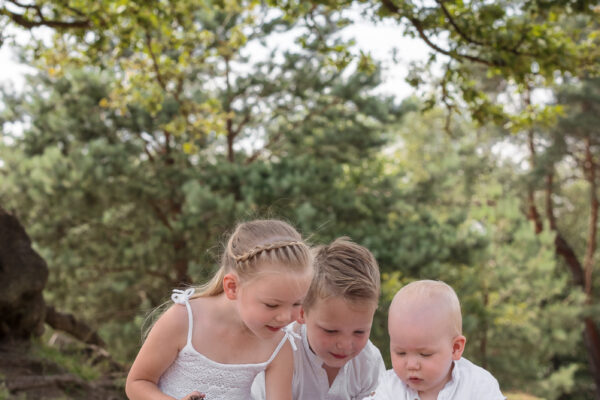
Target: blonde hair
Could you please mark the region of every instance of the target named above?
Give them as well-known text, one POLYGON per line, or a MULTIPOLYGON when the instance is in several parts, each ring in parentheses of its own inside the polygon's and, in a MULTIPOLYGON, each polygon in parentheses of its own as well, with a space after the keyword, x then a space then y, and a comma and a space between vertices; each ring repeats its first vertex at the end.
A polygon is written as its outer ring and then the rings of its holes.
POLYGON ((302 306, 307 311, 318 300, 330 297, 341 297, 346 300, 354 302, 370 301, 377 305, 380 292, 380 275, 378 265, 373 255, 368 249, 353 242, 348 237, 340 237, 328 245, 319 246, 313 249, 315 270, 312 282, 302 306))
POLYGON ((223 293, 223 278, 227 273, 235 272, 242 281, 249 279, 258 272, 258 266, 266 264, 279 266, 300 272, 305 270, 312 265, 309 247, 304 242, 300 234, 288 223, 278 220, 271 219, 249 221, 238 224, 228 240, 221 258, 220 267, 211 280, 196 289, 196 293, 192 298, 215 296, 223 293))
POLYGON ((462 335, 462 318, 460 302, 458 297, 454 289, 443 281, 427 280, 419 280, 410 283, 401 288, 394 297, 390 309, 399 305, 409 303, 418 303, 424 305, 434 305, 448 316, 450 323, 450 327, 455 335, 462 335))

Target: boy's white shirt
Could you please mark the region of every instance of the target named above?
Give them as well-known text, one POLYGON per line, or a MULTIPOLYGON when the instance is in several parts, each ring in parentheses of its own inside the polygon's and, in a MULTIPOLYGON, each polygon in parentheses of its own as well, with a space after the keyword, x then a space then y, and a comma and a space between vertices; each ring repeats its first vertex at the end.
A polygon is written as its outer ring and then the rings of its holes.
MULTIPOLYGON (((457 361, 454 361, 454 366, 451 379, 438 394, 437 400, 505 400, 506 398, 501 392, 497 380, 486 370, 474 364, 463 357, 457 361)), ((385 372, 382 378, 374 396, 365 397, 364 400, 420 400, 418 393, 409 387, 398 377, 392 369, 385 372)))
MULTIPOLYGON (((329 384, 326 371, 322 367, 323 361, 314 354, 309 346, 306 331, 306 325, 295 323, 295 331, 299 328, 302 343, 298 344, 298 349, 294 353, 293 400, 360 400, 374 392, 381 378, 385 372, 385 366, 380 351, 369 341, 361 352, 342 367, 331 386, 329 384)), ((264 372, 256 376, 252 388, 252 400, 265 400, 265 387, 264 372)))

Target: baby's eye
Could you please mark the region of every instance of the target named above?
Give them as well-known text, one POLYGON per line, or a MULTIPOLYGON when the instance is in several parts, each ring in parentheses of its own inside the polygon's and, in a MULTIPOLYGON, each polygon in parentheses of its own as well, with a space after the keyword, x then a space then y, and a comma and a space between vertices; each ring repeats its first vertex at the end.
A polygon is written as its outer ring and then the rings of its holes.
POLYGON ((268 308, 269 308, 273 309, 277 307, 279 305, 273 304, 264 303, 266 304, 264 305, 268 308))
POLYGON ((399 356, 405 356, 406 354, 406 352, 398 351, 396 351, 395 354, 399 356))
POLYGON ((333 330, 323 329, 327 334, 332 334, 337 333, 337 330, 333 330))
POLYGON ((421 353, 419 354, 423 357, 429 357, 433 354, 429 353, 421 353))
POLYGON ((363 331, 355 331, 354 334, 358 336, 361 336, 365 334, 365 332, 363 331))

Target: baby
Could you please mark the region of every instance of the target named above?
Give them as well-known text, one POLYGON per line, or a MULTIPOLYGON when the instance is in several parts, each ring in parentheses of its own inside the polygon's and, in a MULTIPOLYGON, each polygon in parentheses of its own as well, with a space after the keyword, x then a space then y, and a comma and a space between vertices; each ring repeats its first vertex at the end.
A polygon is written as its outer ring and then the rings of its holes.
MULTIPOLYGON (((369 341, 369 337, 374 314, 378 304, 380 289, 380 277, 377 262, 369 250, 345 238, 339 238, 330 244, 314 248, 314 263, 315 273, 307 295, 300 310, 299 324, 295 324, 294 329, 299 335, 298 351, 294 352, 293 400, 344 400, 361 399, 373 392, 377 386, 379 379, 385 372, 385 366, 379 350, 369 341)), ((264 379, 259 375, 253 384, 252 393, 255 400, 264 399, 264 379)))
POLYGON ((467 341, 462 334, 462 318, 459 300, 454 290, 448 285, 440 281, 422 280, 407 284, 396 294, 389 309, 388 328, 390 339, 390 349, 393 369, 386 372, 372 399, 384 400, 388 399, 415 400, 504 400, 497 381, 489 372, 461 357, 467 341))

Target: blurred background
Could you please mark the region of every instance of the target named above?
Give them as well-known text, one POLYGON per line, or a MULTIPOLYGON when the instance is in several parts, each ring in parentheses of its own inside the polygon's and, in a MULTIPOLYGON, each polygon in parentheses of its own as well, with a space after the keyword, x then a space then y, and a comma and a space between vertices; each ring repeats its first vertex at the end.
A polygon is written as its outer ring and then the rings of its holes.
POLYGON ((172 288, 203 282, 215 271, 226 235, 238 222, 256 218, 282 218, 295 225, 312 244, 326 243, 343 234, 372 250, 382 271, 382 295, 371 337, 389 363, 386 312, 391 298, 402 285, 416 279, 442 279, 453 286, 461 299, 467 343, 465 356, 493 373, 509 399, 600 399, 600 321, 597 234, 600 131, 599 28, 600 7, 590 1, 417 1, 399 0, 247 1, 5 0, 0 3, 0 251, 0 307, 0 398, 124 398, 123 379, 141 344, 141 332, 148 313, 168 299, 172 288))

